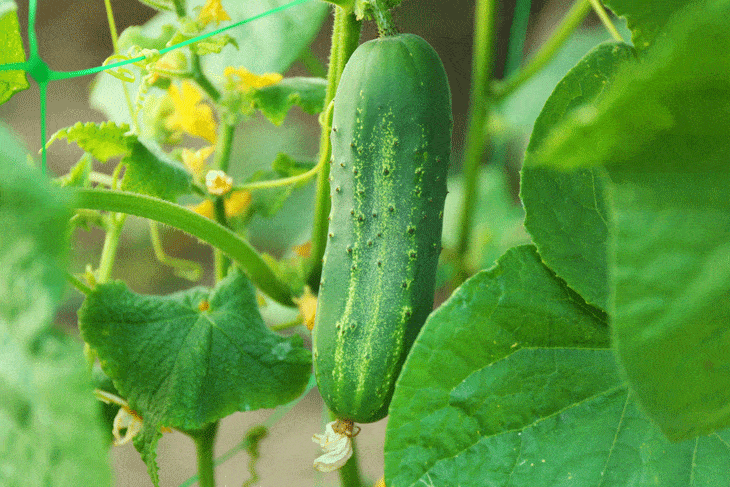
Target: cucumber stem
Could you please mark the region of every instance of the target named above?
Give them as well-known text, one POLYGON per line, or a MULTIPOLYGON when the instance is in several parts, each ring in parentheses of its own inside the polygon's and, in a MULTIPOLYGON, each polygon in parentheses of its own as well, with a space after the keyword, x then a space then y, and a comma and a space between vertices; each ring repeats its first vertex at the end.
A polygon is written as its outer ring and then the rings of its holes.
POLYGON ((385 4, 385 0, 375 0, 372 4, 372 13, 378 28, 379 36, 381 37, 397 35, 399 33, 392 18, 390 11, 385 4))
MULTIPOLYGON (((317 180, 317 186, 315 200, 315 209, 312 233, 312 247, 310 260, 307 266, 307 283, 314 292, 319 288, 319 283, 322 267, 321 260, 323 256, 327 238, 328 224, 328 218, 330 210, 329 166, 328 162, 331 156, 331 144, 330 140, 331 120, 325 116, 322 123, 319 158, 318 164, 321 168, 317 180)), ((357 20, 353 12, 336 6, 335 11, 330 58, 327 76, 327 86, 324 107, 328 107, 330 103, 334 98, 341 75, 347 62, 359 43, 361 22, 357 20)))
POLYGON ((493 100, 488 88, 493 76, 495 32, 496 28, 496 0, 478 0, 476 5, 474 42, 472 68, 472 81, 469 119, 463 167, 465 185, 457 246, 458 272, 456 285, 467 277, 468 271, 466 263, 470 240, 477 195, 478 172, 488 140, 485 140, 484 128, 492 106, 493 100))

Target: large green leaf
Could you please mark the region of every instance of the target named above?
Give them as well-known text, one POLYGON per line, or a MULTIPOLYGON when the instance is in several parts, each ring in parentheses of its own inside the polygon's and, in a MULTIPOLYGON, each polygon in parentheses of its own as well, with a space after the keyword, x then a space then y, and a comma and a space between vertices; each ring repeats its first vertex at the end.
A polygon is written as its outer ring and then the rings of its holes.
POLYGON ((0 242, 0 386, 0 484, 9 487, 19 487, 47 485, 56 487, 86 485, 104 486, 110 484, 110 471, 106 456, 104 436, 80 345, 52 331, 48 326, 65 284, 63 269, 66 246, 66 225, 71 214, 66 198, 37 171, 27 164, 25 152, 4 128, 0 126, 0 167, 3 177, 0 181, 0 226, 4 229, 0 242))
POLYGON ((84 150, 88 152, 101 162, 105 162, 114 157, 121 157, 120 163, 126 164, 127 168, 120 189, 154 196, 172 201, 181 195, 187 194, 191 191, 192 176, 182 165, 163 152, 154 142, 140 140, 136 135, 129 131, 129 125, 104 122, 100 124, 78 122, 73 126, 61 129, 51 136, 47 145, 51 144, 56 140, 64 138, 69 142, 75 142, 84 150))
MULTIPOLYGON (((13 0, 0 0, 0 47, 0 65, 25 61, 25 53, 23 48, 17 14, 17 6, 13 0)), ((0 105, 4 103, 16 93, 29 87, 25 72, 21 70, 9 70, 5 71, 0 71, 0 105)))
POLYGON ((704 3, 673 18, 664 34, 633 63, 627 63, 616 72, 610 88, 594 104, 588 103, 555 123, 544 143, 533 152, 527 162, 571 169, 604 163, 610 177, 612 253, 609 257, 614 309, 612 319, 620 362, 644 409, 671 439, 687 438, 730 425, 730 376, 723 372, 730 364, 730 335, 727 330, 730 309, 727 298, 730 287, 730 225, 727 189, 729 183, 730 119, 727 115, 730 96, 730 60, 724 55, 730 48, 730 3, 725 0, 704 3))
POLYGON ((652 148, 660 148, 662 154, 681 164, 679 155, 689 152, 695 146, 724 150, 728 132, 727 101, 730 94, 730 58, 721 54, 730 50, 730 3, 726 0, 702 2, 692 9, 683 11, 670 22, 664 35, 659 37, 650 49, 641 52, 637 62, 627 62, 615 73, 610 88, 596 100, 588 100, 551 124, 546 135, 528 151, 530 159, 527 165, 541 165, 564 169, 573 169, 615 162, 637 160, 652 148))
MULTIPOLYGON (((202 60, 203 73, 216 84, 223 88, 225 81, 223 69, 229 66, 242 66, 256 74, 272 72, 283 74, 299 56, 302 51, 313 40, 330 8, 325 2, 311 1, 256 20, 226 32, 233 37, 238 47, 229 46, 224 48, 220 54, 204 56, 202 60)), ((131 123, 120 80, 102 73, 96 80, 91 96, 91 105, 105 113, 109 118, 118 122, 131 123)), ((286 4, 290 0, 263 0, 245 1, 223 0, 222 5, 234 22, 246 19, 286 4)), ((178 25, 174 12, 161 12, 139 29, 135 28, 134 36, 130 35, 129 39, 141 39, 147 37, 157 42, 164 38, 164 30, 166 25, 178 25)), ((185 3, 187 11, 191 18, 195 16, 194 9, 203 5, 206 0, 191 0, 185 3)), ((136 93, 140 81, 127 84, 131 93, 136 93)))
POLYGON ((607 251, 608 231, 603 172, 600 168, 590 168, 572 172, 561 172, 547 168, 531 166, 531 150, 542 142, 553 126, 575 107, 594 100, 610 87, 612 77, 617 68, 632 58, 632 48, 625 44, 605 43, 593 49, 576 65, 556 87, 536 121, 521 176, 521 197, 526 213, 525 223, 545 263, 590 303, 606 310, 608 305, 608 287, 607 251))
POLYGON ((661 31, 671 16, 693 2, 691 0, 602 0, 616 15, 627 18, 627 26, 632 32, 632 42, 638 51, 648 48, 654 41, 657 36, 662 35, 661 31))
POLYGON ((135 442, 155 479, 154 449, 163 425, 191 432, 234 412, 274 407, 292 400, 302 392, 310 375, 311 357, 298 336, 286 338, 267 330, 259 313, 253 288, 240 272, 234 271, 212 290, 199 287, 166 296, 147 296, 134 293, 121 282, 98 285, 87 298, 79 311, 79 325, 83 338, 97 352, 104 371, 113 379, 115 387, 144 420, 144 429, 135 442))
POLYGON ((671 445, 660 432, 634 405, 620 376, 611 351, 606 349, 608 329, 601 313, 585 304, 543 265, 533 246, 510 249, 494 268, 472 277, 443 305, 430 316, 413 347, 399 379, 391 406, 385 446, 385 483, 391 487, 409 487, 418 485, 475 487, 508 485, 538 487, 601 485, 608 487, 645 486, 684 487, 690 485, 724 485, 730 473, 729 432, 671 445))

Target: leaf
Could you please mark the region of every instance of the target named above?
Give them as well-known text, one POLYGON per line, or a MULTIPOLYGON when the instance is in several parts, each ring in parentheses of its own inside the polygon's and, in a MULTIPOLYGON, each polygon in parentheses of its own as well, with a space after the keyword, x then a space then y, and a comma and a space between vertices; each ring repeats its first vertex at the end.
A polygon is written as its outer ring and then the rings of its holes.
POLYGON ((0 243, 0 320, 8 329, 11 335, 21 343, 27 342, 47 325, 52 316, 65 286, 64 270, 66 259, 66 226, 71 215, 68 198, 57 188, 50 185, 47 179, 37 170, 28 165, 25 151, 4 127, 0 126, 0 166, 3 176, 0 180, 0 228, 4 229, 0 243))
POLYGON ((4 177, 0 180, 0 223, 4 232, 0 242, 0 411, 0 477, 4 487, 46 485, 74 487, 80 485, 110 485, 110 469, 107 461, 103 434, 91 386, 79 345, 48 327, 65 286, 66 225, 71 214, 67 198, 38 171, 27 164, 25 152, 4 128, 0 126, 0 169, 4 177))
POLYGON ((531 245, 509 250, 493 269, 476 274, 428 318, 402 370, 391 405, 385 445, 385 482, 391 487, 442 486, 480 487, 509 485, 537 487, 570 487, 579 485, 684 487, 688 485, 721 485, 730 473, 729 432, 671 445, 651 422, 640 413, 626 391, 610 350, 605 349, 608 342, 605 315, 584 303, 545 267, 531 245))
POLYGON ((175 35, 177 29, 172 24, 165 24, 160 27, 155 35, 145 35, 144 27, 138 26, 131 26, 125 29, 118 38, 118 51, 124 53, 134 46, 137 46, 143 49, 160 50, 164 49, 167 45, 168 41, 175 35))
MULTIPOLYGON (((222 89, 225 82, 222 71, 229 66, 243 66, 254 73, 284 73, 298 57, 301 51, 308 46, 318 32, 329 10, 326 2, 312 1, 256 20, 226 32, 234 39, 238 48, 226 47, 217 55, 203 57, 201 61, 204 74, 222 89)), ((99 109, 113 121, 131 123, 123 92, 119 81, 111 76, 102 74, 97 77, 91 93, 90 102, 93 108, 99 109)), ((224 0, 222 4, 234 22, 247 19, 286 4, 290 0, 264 0, 242 1, 224 0)), ((140 28, 139 35, 155 38, 161 35, 164 26, 179 23, 174 12, 161 12, 140 28)), ((191 0, 185 3, 188 15, 194 17, 195 8, 203 5, 206 0, 191 0)), ((136 93, 139 86, 139 80, 127 85, 131 93, 136 93)))
POLYGON ((138 140, 132 147, 130 154, 120 160, 128 166, 122 182, 121 189, 154 196, 172 201, 176 200, 178 196, 190 193, 192 185, 192 178, 183 165, 166 154, 154 142, 145 142, 138 140))
MULTIPOLYGON (((609 41, 612 37, 602 25, 594 27, 579 28, 568 38, 550 63, 503 100, 498 108, 499 111, 510 124, 520 127, 529 128, 533 126, 543 106, 556 86, 577 63, 590 51, 604 41, 609 41)), ((626 30, 624 25, 620 24, 616 26, 621 34, 628 37, 630 33, 626 30)))
POLYGON ((632 41, 637 51, 642 51, 651 45, 671 16, 690 4, 692 0, 651 0, 638 2, 634 0, 603 0, 603 3, 617 15, 627 19, 627 26, 632 32, 632 41))
MULTIPOLYGON (((21 37, 17 14, 17 6, 13 0, 0 0, 0 45, 2 48, 0 51, 0 65, 14 63, 23 62, 26 60, 21 37)), ((21 70, 8 70, 6 71, 0 71, 0 105, 6 102, 16 93, 24 90, 29 87, 25 72, 21 70)))
POLYGON ((144 142, 131 132, 126 124, 117 125, 113 122, 105 122, 98 124, 91 122, 84 124, 78 122, 74 126, 62 129, 53 134, 46 145, 49 146, 56 140, 64 138, 71 142, 76 142, 80 148, 89 153, 102 162, 107 162, 110 158, 121 157, 119 162, 128 166, 121 184, 121 189, 149 195, 173 201, 180 195, 188 194, 191 190, 192 177, 182 165, 166 154, 153 142, 144 142))
POLYGON ((657 145, 672 160, 678 159, 671 154, 685 152, 688 142, 721 148, 727 139, 728 123, 725 104, 730 92, 730 59, 719 54, 730 49, 730 36, 727 0, 716 0, 704 3, 673 18, 666 31, 651 48, 642 52, 637 62, 628 62, 616 71, 610 88, 595 99, 575 107, 560 120, 554 122, 541 142, 528 149, 529 165, 541 165, 564 169, 572 169, 635 159, 657 145))
POLYGON ((253 100, 254 108, 258 109, 273 125, 281 125, 290 109, 294 106, 298 106, 305 112, 311 114, 317 114, 323 111, 326 87, 326 80, 322 78, 293 77, 284 79, 279 83, 256 90, 249 95, 253 100))
POLYGON ((129 154, 132 146, 136 140, 136 136, 131 133, 127 124, 117 124, 113 122, 103 122, 99 124, 92 122, 83 123, 78 121, 75 125, 59 130, 51 136, 46 144, 47 149, 55 140, 66 139, 68 143, 74 142, 85 151, 90 153, 101 162, 106 162, 112 158, 129 154))
POLYGON ((531 167, 531 150, 545 138, 552 126, 574 107, 592 101, 609 88, 615 70, 632 57, 632 48, 625 44, 605 43, 592 50, 576 65, 556 87, 536 121, 529 144, 521 177, 520 196, 526 211, 525 226, 532 236, 544 262, 588 302, 605 310, 608 308, 608 281, 607 254, 608 228, 603 173, 600 169, 585 169, 568 173, 540 167, 531 167))
POLYGON ((612 250, 609 272, 614 304, 612 315, 615 345, 621 365, 642 406, 672 441, 687 438, 730 426, 730 413, 725 406, 730 400, 730 378, 721 371, 730 364, 728 321, 730 314, 727 297, 730 284, 730 226, 726 197, 730 176, 728 168, 730 121, 727 116, 727 101, 730 96, 730 61, 722 54, 730 49, 729 8, 727 0, 699 5, 670 21, 666 35, 658 36, 653 46, 644 52, 637 62, 620 67, 610 88, 591 108, 595 115, 578 123, 575 110, 555 126, 546 140, 533 154, 529 162, 567 168, 606 163, 610 183, 612 250))
POLYGON ((310 376, 311 358, 298 335, 286 338, 267 330, 259 313, 253 288, 240 272, 235 271, 211 290, 199 287, 166 296, 147 296, 133 293, 121 282, 98 285, 87 298, 79 311, 79 325, 83 338, 97 353, 105 373, 111 377, 118 391, 144 420, 144 429, 134 444, 141 451, 151 473, 155 475, 154 450, 162 425, 190 432, 235 412, 274 407, 292 400, 302 393, 310 376))

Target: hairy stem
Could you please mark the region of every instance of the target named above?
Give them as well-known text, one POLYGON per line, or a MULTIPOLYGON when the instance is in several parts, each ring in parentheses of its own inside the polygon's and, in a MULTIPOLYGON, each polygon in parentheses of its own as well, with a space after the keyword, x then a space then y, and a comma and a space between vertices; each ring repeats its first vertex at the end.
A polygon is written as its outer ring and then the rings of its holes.
POLYGON ((372 11, 376 23, 378 28, 379 37, 398 35, 398 31, 395 25, 390 12, 386 5, 384 0, 375 0, 372 11))
POLYGON ((111 214, 110 217, 109 227, 106 233, 101 255, 97 278, 97 283, 104 283, 110 280, 112 272, 122 228, 126 220, 126 215, 122 214, 111 214))
MULTIPOLYGON (((308 264, 307 283, 314 290, 318 289, 322 265, 321 260, 324 253, 328 228, 328 216, 330 211, 329 178, 329 167, 327 163, 331 156, 331 145, 330 138, 331 122, 325 110, 322 125, 318 166, 322 167, 318 175, 315 202, 315 210, 312 234, 312 247, 310 260, 308 264)), ((328 107, 334 98, 341 75, 347 61, 356 48, 359 42, 361 22, 356 19, 355 14, 340 7, 335 7, 335 14, 330 59, 327 76, 327 87, 324 107, 328 107)))
POLYGON ((198 433, 194 436, 194 440, 196 448, 198 469, 199 487, 215 487, 215 468, 213 452, 219 422, 216 421, 206 426, 198 433))
POLYGON ((493 101, 488 89, 493 74, 495 31, 495 20, 496 0, 478 0, 476 5, 475 28, 472 68, 472 81, 469 120, 463 166, 465 185, 461 210, 457 252, 460 280, 465 277, 466 257, 470 241, 474 211, 476 207, 478 180, 478 172, 487 143, 485 139, 484 128, 490 112, 493 101))
POLYGON ((186 208, 154 197, 128 192, 84 189, 74 189, 75 207, 124 213, 154 220, 175 227, 204 241, 226 253, 246 272, 252 283, 273 299, 287 306, 294 306, 290 289, 284 282, 280 281, 258 252, 246 241, 229 229, 186 208))

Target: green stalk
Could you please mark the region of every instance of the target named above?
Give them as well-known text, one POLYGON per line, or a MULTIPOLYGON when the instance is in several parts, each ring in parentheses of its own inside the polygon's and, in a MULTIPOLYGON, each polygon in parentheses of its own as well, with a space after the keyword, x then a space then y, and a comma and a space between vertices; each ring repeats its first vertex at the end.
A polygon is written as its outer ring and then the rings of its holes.
POLYGON ((97 278, 97 283, 104 283, 110 280, 121 234, 121 230, 126 220, 126 215, 122 215, 111 214, 110 220, 101 254, 97 278))
POLYGON ((198 468, 199 487, 215 487, 215 466, 213 452, 219 422, 215 420, 193 436, 196 448, 198 468))
POLYGON ((252 283, 273 299, 287 306, 294 306, 288 285, 280 281, 261 256, 249 243, 227 228, 184 207, 153 197, 129 192, 83 189, 74 189, 75 207, 131 214, 170 225, 194 236, 223 251, 239 264, 242 270, 246 272, 252 283))
MULTIPOLYGON (((214 248, 214 257, 216 282, 223 280, 226 276, 228 272, 230 264, 230 260, 226 256, 220 249, 214 248)), ((225 213, 225 201, 222 196, 216 198, 214 201, 214 212, 217 223, 226 228, 230 228, 225 213)))
POLYGON ((478 173, 486 144, 484 129, 493 101, 488 88, 493 75, 495 31, 496 25, 495 18, 496 0, 477 0, 475 19, 475 31, 472 68, 472 82, 469 120, 463 166, 465 184, 457 247, 457 257, 459 264, 459 279, 465 277, 466 270, 466 258, 469 245, 474 211, 476 207, 478 173))
MULTIPOLYGON (((327 163, 331 157, 331 144, 330 140, 331 120, 325 115, 322 121, 322 128, 320 141, 319 164, 321 168, 317 181, 314 218, 312 233, 312 251, 308 266, 307 281, 310 288, 316 291, 318 289, 322 265, 321 260, 323 256, 326 242, 328 227, 328 217, 330 210, 329 179, 329 167, 327 163)), ((354 13, 339 7, 335 7, 335 12, 330 59, 327 76, 328 81, 324 106, 327 107, 334 98, 340 77, 348 59, 357 47, 359 42, 361 22, 356 19, 354 13)))
POLYGON ((375 0, 372 9, 373 16, 378 28, 379 37, 398 35, 398 31, 393 21, 391 13, 385 4, 384 0, 375 0))
POLYGON ((367 486, 360 472, 356 442, 354 437, 352 440, 352 445, 353 453, 349 460, 339 469, 340 483, 340 487, 363 487, 367 486))
POLYGON ((577 0, 563 19, 558 27, 523 69, 519 70, 516 74, 503 81, 493 83, 492 90, 495 98, 502 99, 514 92, 517 88, 530 79, 550 62, 571 34, 579 27, 591 8, 591 0, 577 0))
MULTIPOLYGON (((229 168, 233 137, 235 132, 235 125, 223 122, 221 132, 218 136, 218 142, 215 157, 214 166, 227 173, 229 168)), ((218 249, 214 249, 214 257, 216 281, 220 281, 227 275, 230 265, 230 260, 218 249)), ((225 201, 223 197, 217 197, 214 201, 215 217, 217 222, 226 228, 230 228, 225 211, 225 201)))

